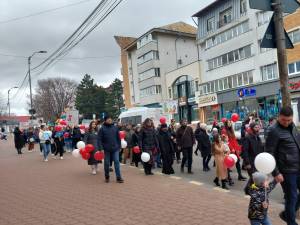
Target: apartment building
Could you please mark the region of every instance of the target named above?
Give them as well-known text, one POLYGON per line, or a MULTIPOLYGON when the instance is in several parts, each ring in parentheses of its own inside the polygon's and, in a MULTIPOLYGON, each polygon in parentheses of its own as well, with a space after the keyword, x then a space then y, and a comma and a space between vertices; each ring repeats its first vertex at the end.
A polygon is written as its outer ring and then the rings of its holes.
MULTIPOLYGON (((276 116, 281 103, 281 97, 279 89, 277 58, 276 49, 269 49, 261 48, 260 44, 273 13, 250 9, 248 0, 217 0, 212 3, 192 16, 198 18, 198 26, 197 41, 200 58, 203 63, 201 70, 202 81, 200 85, 197 100, 200 112, 200 116, 201 120, 205 121, 217 119, 224 117, 230 118, 233 112, 238 112, 242 120, 250 112, 257 112, 262 119, 267 119, 272 116, 276 116)), ((299 29, 300 20, 289 19, 295 23, 291 28, 290 34, 295 36, 294 44, 298 39, 297 26, 299 29)), ((295 64, 295 71, 297 70, 297 62, 296 57, 289 56, 290 62, 295 64)), ((294 72, 292 79, 298 75, 294 72)), ((292 15, 285 17, 286 21, 292 15)))
MULTIPOLYGON (((197 28, 183 22, 178 22, 149 30, 126 46, 122 45, 117 41, 121 48, 122 66, 122 72, 124 83, 124 94, 126 101, 126 107, 129 108, 135 106, 158 107, 162 107, 163 102, 171 100, 170 99, 168 86, 166 84, 166 74, 177 69, 187 66, 193 62, 198 61, 198 54, 196 42, 196 36, 197 28)), ((121 39, 126 37, 117 37, 116 40, 121 39)))

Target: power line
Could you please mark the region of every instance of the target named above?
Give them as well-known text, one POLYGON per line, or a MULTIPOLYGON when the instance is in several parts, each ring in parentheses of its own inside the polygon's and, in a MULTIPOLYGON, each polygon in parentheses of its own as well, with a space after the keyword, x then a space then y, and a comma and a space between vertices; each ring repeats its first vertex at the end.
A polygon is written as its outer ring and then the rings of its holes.
POLYGON ((46 10, 30 14, 25 16, 13 18, 12 19, 0 21, 0 24, 3 24, 12 22, 24 19, 31 17, 37 16, 43 14, 48 13, 62 9, 69 7, 71 7, 77 5, 79 5, 90 1, 92 0, 85 0, 77 2, 70 4, 69 4, 59 7, 46 10))

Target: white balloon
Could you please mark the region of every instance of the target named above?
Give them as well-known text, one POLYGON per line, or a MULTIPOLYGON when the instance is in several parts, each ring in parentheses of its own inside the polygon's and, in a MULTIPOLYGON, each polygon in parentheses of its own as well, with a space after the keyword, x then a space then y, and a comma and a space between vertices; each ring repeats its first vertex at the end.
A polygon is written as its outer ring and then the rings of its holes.
POLYGON ((79 158, 80 156, 80 152, 79 151, 81 150, 78 149, 76 149, 72 151, 72 155, 76 158, 79 158))
POLYGON ((77 145, 76 145, 78 149, 86 148, 85 147, 85 143, 82 141, 77 142, 77 145))
POLYGON ((150 158, 150 154, 146 152, 143 152, 141 156, 141 160, 146 163, 149 162, 150 158))
POLYGON ((236 155, 234 154, 229 154, 229 157, 233 158, 235 162, 236 164, 238 160, 238 159, 236 155))
POLYGON ((121 148, 123 148, 123 149, 127 147, 127 143, 123 138, 121 141, 121 148))
POLYGON ((257 170, 262 173, 266 174, 270 174, 275 168, 276 164, 276 162, 274 158, 271 154, 264 152, 265 153, 260 153, 260 154, 256 156, 254 163, 257 170))

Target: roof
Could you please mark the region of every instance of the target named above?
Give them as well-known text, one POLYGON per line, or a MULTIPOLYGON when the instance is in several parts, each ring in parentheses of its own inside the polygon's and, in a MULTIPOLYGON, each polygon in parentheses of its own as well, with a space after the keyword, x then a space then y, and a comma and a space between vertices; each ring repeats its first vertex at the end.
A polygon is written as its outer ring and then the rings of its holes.
POLYGON ((196 34, 197 32, 197 28, 184 22, 180 21, 181 22, 174 23, 157 28, 160 29, 172 31, 185 33, 196 34))
POLYGON ((200 17, 201 15, 202 14, 207 11, 210 10, 210 9, 215 7, 221 0, 215 0, 215 1, 205 7, 193 15, 192 17, 200 17))
POLYGON ((142 35, 137 39, 136 39, 126 46, 127 47, 123 48, 127 50, 134 46, 139 38, 149 33, 157 32, 160 33, 166 33, 176 35, 180 34, 189 37, 196 37, 197 32, 197 28, 191 25, 181 21, 179 22, 178 22, 166 25, 161 27, 157 27, 150 30, 142 35))
POLYGON ((131 37, 118 36, 114 36, 115 39, 119 46, 123 49, 131 43, 137 40, 137 38, 131 37))

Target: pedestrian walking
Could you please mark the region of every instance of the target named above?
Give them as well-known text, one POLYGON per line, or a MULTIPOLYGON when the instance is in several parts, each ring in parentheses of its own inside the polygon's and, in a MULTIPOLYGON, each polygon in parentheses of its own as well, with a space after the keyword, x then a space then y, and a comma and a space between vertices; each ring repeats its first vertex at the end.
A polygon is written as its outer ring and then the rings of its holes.
POLYGON ((78 142, 82 140, 82 136, 83 136, 78 125, 76 124, 73 129, 71 137, 72 137, 73 147, 73 149, 75 149, 78 142))
POLYGON ((216 165, 216 176, 214 180, 214 184, 215 182, 216 186, 220 186, 220 183, 219 183, 221 180, 222 188, 224 189, 228 189, 227 184, 226 186, 227 176, 227 170, 224 164, 224 160, 225 156, 227 153, 226 147, 222 140, 221 139, 220 135, 217 133, 218 134, 214 134, 213 138, 212 147, 212 154, 213 154, 216 165))
POLYGON ((123 149, 123 154, 122 161, 123 159, 123 164, 126 164, 128 159, 130 159, 131 166, 132 164, 133 166, 132 157, 132 149, 133 147, 132 136, 134 132, 132 129, 132 125, 131 124, 127 124, 125 130, 125 140, 127 143, 127 147, 123 149))
POLYGON ((32 127, 31 126, 28 130, 28 152, 32 152, 34 149, 34 141, 35 143, 34 136, 34 132, 32 127))
POLYGON ((41 125, 41 129, 39 134, 40 142, 42 146, 44 159, 45 162, 48 162, 48 156, 51 150, 51 141, 52 133, 48 128, 47 126, 43 125, 41 125))
POLYGON ((54 136, 53 143, 54 141, 55 149, 54 147, 55 151, 53 158, 56 159, 57 159, 58 152, 60 154, 60 158, 61 160, 63 159, 64 149, 64 141, 63 132, 56 132, 54 136))
MULTIPOLYGON (((132 140, 133 146, 139 146, 140 140, 140 135, 141 127, 142 126, 138 125, 134 128, 134 132, 132 136, 132 140)), ((141 160, 141 153, 142 152, 138 153, 133 152, 133 157, 132 155, 133 161, 136 167, 138 167, 138 164, 141 160)))
POLYGON ((168 132, 168 128, 167 124, 162 124, 158 133, 158 138, 159 150, 161 154, 162 162, 162 173, 170 175, 170 174, 174 174, 174 170, 172 166, 173 165, 174 147, 173 142, 171 138, 171 134, 168 132))
POLYGON ((236 167, 238 174, 238 180, 240 181, 244 181, 247 179, 242 174, 240 162, 241 147, 238 143, 237 139, 236 139, 232 124, 232 122, 228 120, 226 121, 225 122, 224 127, 222 133, 223 134, 225 134, 228 138, 228 145, 230 149, 231 154, 235 154, 237 156, 238 160, 236 163, 236 167))
POLYGON ((181 151, 177 148, 176 139, 176 121, 177 120, 173 119, 172 118, 171 123, 169 126, 169 133, 171 134, 171 138, 173 143, 173 147, 175 152, 174 154, 176 158, 177 164, 179 164, 181 159, 181 151))
POLYGON ((259 172, 255 172, 252 176, 253 176, 253 183, 249 189, 250 200, 249 205, 248 212, 248 216, 251 225, 271 225, 271 223, 268 217, 269 198, 269 194, 275 187, 277 183, 275 179, 274 181, 270 182, 269 183, 267 175, 263 174, 259 172))
POLYGON ((96 121, 92 121, 89 126, 88 132, 85 133, 84 139, 85 145, 90 144, 94 146, 94 150, 90 153, 90 157, 87 162, 88 162, 88 164, 91 168, 92 174, 95 175, 97 174, 98 166, 98 164, 101 162, 94 158, 94 154, 99 150, 98 141, 98 131, 96 121))
POLYGON ((143 126, 141 130, 140 141, 140 148, 141 148, 143 152, 147 152, 150 156, 150 158, 149 162, 145 162, 143 163, 145 175, 154 175, 152 172, 152 167, 154 164, 155 157, 157 153, 158 149, 158 143, 156 133, 156 131, 152 122, 151 119, 147 118, 143 123, 143 126))
POLYGON ((111 157, 114 164, 116 177, 118 183, 123 183, 124 181, 121 176, 120 167, 119 157, 119 153, 121 148, 121 141, 119 135, 119 129, 113 124, 113 120, 110 116, 106 115, 104 118, 104 122, 98 134, 98 143, 99 149, 104 150, 105 154, 104 164, 105 176, 105 182, 109 183, 110 179, 109 173, 110 171, 110 165, 111 157))
POLYGON ((184 172, 184 167, 187 160, 188 163, 188 172, 189 174, 193 174, 192 169, 193 146, 195 143, 195 139, 193 130, 191 127, 187 126, 187 121, 186 119, 182 119, 180 122, 181 126, 178 129, 176 133, 176 139, 178 148, 182 150, 183 154, 183 158, 181 164, 181 172, 184 172))
POLYGON ((198 123, 197 126, 195 133, 195 137, 197 141, 197 150, 199 149, 201 153, 201 155, 203 159, 203 171, 210 171, 209 164, 211 157, 211 144, 209 136, 207 133, 207 125, 204 123, 198 123))
POLYGON ((20 154, 18 155, 23 154, 22 151, 23 146, 24 148, 24 138, 20 129, 18 128, 20 127, 15 127, 14 132, 14 139, 15 147, 17 151, 18 154, 20 154))
POLYGON ((249 128, 248 133, 245 137, 243 143, 243 156, 245 168, 246 168, 249 176, 249 179, 247 184, 245 187, 245 192, 246 194, 249 187, 252 182, 252 174, 257 171, 256 170, 254 163, 254 161, 257 155, 263 152, 263 145, 260 137, 259 136, 260 125, 254 122, 250 124, 250 130, 249 128))
POLYGON ((67 126, 63 135, 64 140, 64 144, 66 152, 70 153, 71 151, 72 153, 73 147, 72 131, 72 130, 70 126, 67 126))
POLYGON ((285 204, 285 210, 280 213, 280 218, 285 221, 289 225, 297 225, 296 218, 296 211, 298 207, 298 194, 300 190, 300 144, 300 135, 293 121, 293 111, 291 107, 287 106, 281 109, 279 114, 278 121, 274 125, 269 128, 267 137, 266 142, 266 151, 273 155, 276 161, 276 167, 272 174, 277 182, 281 184, 284 192, 285 204))

